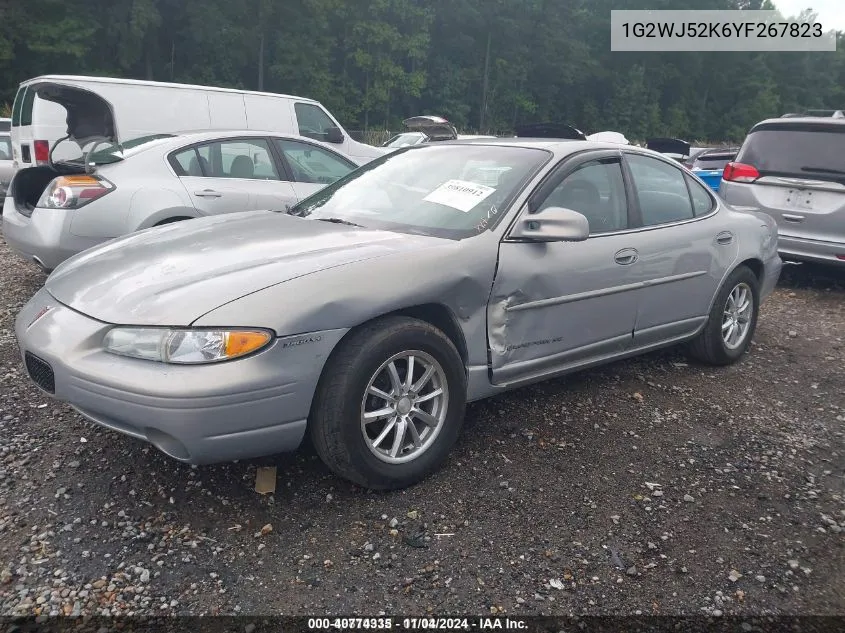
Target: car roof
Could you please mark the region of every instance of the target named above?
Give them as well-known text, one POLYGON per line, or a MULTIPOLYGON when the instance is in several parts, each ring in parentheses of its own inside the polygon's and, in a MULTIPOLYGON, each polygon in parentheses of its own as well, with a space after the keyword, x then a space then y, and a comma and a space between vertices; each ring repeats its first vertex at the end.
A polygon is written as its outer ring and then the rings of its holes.
POLYGON ((482 138, 472 139, 461 139, 438 142, 436 146, 453 145, 485 145, 492 146, 534 148, 550 151, 560 156, 566 155, 585 150, 609 150, 633 152, 665 159, 666 155, 633 145, 625 145, 617 143, 574 139, 561 139, 508 137, 504 138, 486 139, 482 138))
POLYGON ((845 118, 822 117, 816 116, 802 116, 798 117, 786 117, 772 118, 761 121, 753 126, 752 131, 760 127, 772 128, 779 127, 788 128, 798 126, 805 126, 809 127, 814 126, 824 127, 837 126, 845 126, 845 118))
POLYGON ((315 99, 286 94, 244 90, 203 85, 130 79, 111 77, 83 76, 71 75, 43 75, 23 81, 19 86, 27 86, 33 83, 44 82, 62 82, 62 81, 144 86, 153 87, 164 87, 195 90, 245 94, 293 99, 305 102, 318 103, 315 99))

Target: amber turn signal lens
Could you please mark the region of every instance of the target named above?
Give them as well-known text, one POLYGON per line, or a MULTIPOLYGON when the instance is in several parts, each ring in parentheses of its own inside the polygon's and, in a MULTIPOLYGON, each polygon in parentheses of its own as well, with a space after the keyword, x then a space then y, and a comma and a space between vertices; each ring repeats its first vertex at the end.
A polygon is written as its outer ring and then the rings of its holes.
POLYGON ((256 331, 231 331, 226 334, 225 358, 232 358, 245 355, 264 347, 269 341, 271 337, 268 332, 256 331))

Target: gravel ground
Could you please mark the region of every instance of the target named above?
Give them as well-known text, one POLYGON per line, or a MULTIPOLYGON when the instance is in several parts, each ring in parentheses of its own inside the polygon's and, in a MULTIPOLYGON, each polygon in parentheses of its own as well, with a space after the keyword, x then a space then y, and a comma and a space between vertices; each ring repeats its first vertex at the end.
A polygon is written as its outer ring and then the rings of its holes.
POLYGON ((98 429, 36 389, 25 376, 12 331, 14 315, 45 278, 11 254, 0 241, 0 614, 263 614, 494 613, 509 614, 845 614, 845 275, 806 266, 788 266, 778 289, 764 307, 752 353, 738 366, 719 370, 695 365, 677 348, 525 389, 470 406, 464 436, 444 469, 413 489, 391 494, 369 493, 332 476, 309 450, 268 460, 197 468, 181 465, 138 441, 98 429), (278 465, 276 494, 263 497, 252 490, 258 466, 278 465))

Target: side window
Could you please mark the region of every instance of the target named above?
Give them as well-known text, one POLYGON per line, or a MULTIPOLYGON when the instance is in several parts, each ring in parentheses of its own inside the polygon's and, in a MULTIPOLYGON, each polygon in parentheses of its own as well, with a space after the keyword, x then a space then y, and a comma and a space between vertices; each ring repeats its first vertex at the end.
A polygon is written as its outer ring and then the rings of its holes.
POLYGON ((21 117, 22 104, 26 91, 26 87, 20 87, 16 94, 13 104, 11 125, 15 127, 19 126, 21 117))
POLYGON ((11 160, 12 156, 10 137, 6 136, 0 136, 0 160, 11 160))
POLYGON ((179 176, 191 176, 200 177, 204 175, 198 155, 195 148, 191 148, 170 155, 170 160, 171 164, 179 176))
POLYGON ((693 218, 693 210, 683 171, 658 159, 642 155, 628 154, 627 159, 636 189, 644 227, 680 221, 693 218))
POLYGON ((565 177, 540 205, 538 210, 553 206, 571 209, 584 215, 589 221, 591 235, 623 230, 628 228, 627 202, 620 160, 616 158, 588 161, 581 165, 573 172, 565 177))
POLYGON ((291 168, 294 180, 298 182, 330 184, 343 177, 358 167, 354 164, 334 153, 314 145, 297 141, 281 139, 274 140, 279 151, 283 154, 291 168))
POLYGON ((244 179, 279 180, 278 173, 267 142, 262 139, 245 139, 212 143, 209 147, 212 157, 219 152, 219 166, 212 161, 215 177, 244 179))
POLYGON ((302 136, 322 141, 328 141, 328 136, 327 132, 329 128, 335 127, 335 123, 331 120, 321 107, 314 104, 302 103, 295 103, 295 110, 298 126, 299 134, 302 136))
POLYGON ((34 104, 36 95, 36 91, 27 89, 24 94, 20 116, 20 126, 27 126, 32 124, 34 104))
POLYGON ((692 178, 685 174, 693 207, 694 215, 697 217, 705 215, 712 211, 715 205, 712 198, 706 189, 692 178))

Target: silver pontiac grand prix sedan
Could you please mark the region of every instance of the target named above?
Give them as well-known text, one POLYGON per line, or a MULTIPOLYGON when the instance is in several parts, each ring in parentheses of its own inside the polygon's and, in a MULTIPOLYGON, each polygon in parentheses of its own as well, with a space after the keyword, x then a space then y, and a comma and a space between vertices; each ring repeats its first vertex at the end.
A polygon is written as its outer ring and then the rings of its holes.
POLYGON ((460 433, 466 404, 522 385, 685 341, 695 357, 717 366, 737 362, 750 346, 761 301, 773 290, 780 272, 775 223, 768 215, 732 210, 678 163, 642 148, 584 141, 544 141, 521 139, 424 144, 382 156, 283 212, 257 211, 210 217, 144 230, 83 252, 59 266, 17 316, 16 333, 28 374, 41 389, 68 403, 93 422, 146 441, 178 460, 198 464, 263 456, 296 449, 308 432, 321 458, 336 474, 373 489, 401 488, 421 480, 443 462, 460 433))

